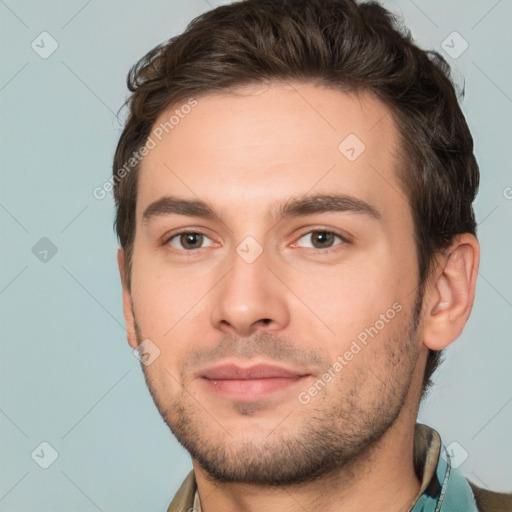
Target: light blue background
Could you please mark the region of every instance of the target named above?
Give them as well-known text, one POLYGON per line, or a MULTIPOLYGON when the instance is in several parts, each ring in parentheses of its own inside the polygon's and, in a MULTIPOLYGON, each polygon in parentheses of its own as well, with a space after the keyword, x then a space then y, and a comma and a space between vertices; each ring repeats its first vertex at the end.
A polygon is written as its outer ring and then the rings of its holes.
MULTIPOLYGON (((113 231, 113 204, 110 196, 99 202, 91 192, 107 180, 121 125, 114 116, 126 97, 125 77, 130 66, 150 48, 183 30, 191 18, 221 3, 212 0, 70 1, 1 0, 0 5, 1 27, 0 110, 1 119, 0 146, 1 177, 0 218, 2 237, 0 276, 0 305, 2 328, 0 411, 0 511, 27 512, 164 510, 191 466, 188 455, 174 440, 154 407, 135 357, 125 341, 120 288, 115 260, 116 242, 113 231), (30 456, 41 441, 50 442, 60 456, 47 470, 41 469, 30 456), (48 31, 60 46, 48 59, 42 59, 30 46, 42 31, 48 31), (46 264, 35 257, 31 248, 43 237, 48 237, 59 250, 46 264)), ((383 3, 403 17, 422 47, 439 49, 443 40, 455 30, 470 44, 458 59, 449 58, 459 84, 465 78, 466 94, 463 106, 474 135, 481 172, 481 189, 476 205, 482 260, 474 312, 461 338, 449 349, 447 360, 436 374, 436 387, 420 411, 420 420, 439 430, 445 443, 457 442, 470 454, 459 468, 476 483, 498 490, 512 490, 512 408, 511 363, 512 273, 510 269, 512 246, 512 199, 510 157, 512 122, 511 34, 512 4, 507 0, 456 1, 396 0, 383 3)))

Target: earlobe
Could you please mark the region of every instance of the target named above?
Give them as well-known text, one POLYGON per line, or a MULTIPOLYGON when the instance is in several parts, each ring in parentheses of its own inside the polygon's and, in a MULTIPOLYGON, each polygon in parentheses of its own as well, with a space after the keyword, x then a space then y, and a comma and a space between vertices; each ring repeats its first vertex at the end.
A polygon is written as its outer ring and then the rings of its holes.
POLYGON ((134 350, 138 345, 138 341, 135 329, 135 320, 133 310, 133 302, 130 288, 128 286, 126 277, 125 256, 123 249, 119 247, 117 254, 117 260, 122 286, 123 313, 125 321, 127 338, 129 344, 134 350))
POLYGON ((457 236, 448 250, 439 260, 438 265, 434 272, 434 277, 430 281, 425 291, 424 302, 425 312, 423 328, 423 343, 431 350, 441 350, 445 348, 459 337, 470 315, 474 299, 479 263, 479 243, 473 235, 466 233, 457 236))

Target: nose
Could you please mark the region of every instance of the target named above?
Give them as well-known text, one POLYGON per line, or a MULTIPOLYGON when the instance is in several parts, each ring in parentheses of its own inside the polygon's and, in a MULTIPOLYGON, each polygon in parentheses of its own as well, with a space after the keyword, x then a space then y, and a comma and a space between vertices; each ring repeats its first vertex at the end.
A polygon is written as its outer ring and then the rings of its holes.
POLYGON ((230 270, 214 289, 211 298, 212 302, 211 321, 214 327, 222 332, 242 336, 250 336, 258 330, 264 330, 268 332, 275 332, 287 326, 290 320, 289 299, 288 290, 276 276, 274 269, 269 268, 269 261, 264 250, 256 260, 249 263, 235 251, 230 261, 230 270))

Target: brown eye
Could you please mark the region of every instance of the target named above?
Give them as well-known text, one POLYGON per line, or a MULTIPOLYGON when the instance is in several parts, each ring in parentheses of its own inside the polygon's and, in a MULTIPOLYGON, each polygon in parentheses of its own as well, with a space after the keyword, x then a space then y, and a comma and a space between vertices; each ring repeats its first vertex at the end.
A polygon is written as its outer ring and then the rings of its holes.
POLYGON ((343 238, 335 233, 331 231, 318 231, 312 231, 302 236, 299 240, 301 246, 306 247, 310 247, 316 249, 328 249, 338 244, 335 243, 336 239, 341 240, 339 241, 344 242, 343 238))
POLYGON ((211 240, 203 234, 194 232, 184 232, 176 235, 170 238, 168 243, 173 247, 177 249, 184 249, 188 251, 204 247, 202 243, 209 242, 207 246, 211 245, 211 240))

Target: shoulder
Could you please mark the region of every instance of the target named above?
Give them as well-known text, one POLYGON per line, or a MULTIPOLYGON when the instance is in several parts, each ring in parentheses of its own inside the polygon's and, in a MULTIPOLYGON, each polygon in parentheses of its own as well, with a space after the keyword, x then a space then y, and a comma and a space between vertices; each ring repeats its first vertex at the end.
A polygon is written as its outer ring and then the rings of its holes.
POLYGON ((472 482, 468 480, 468 482, 473 492, 478 509, 481 512, 512 512, 512 493, 504 493, 487 490, 479 487, 472 482))

